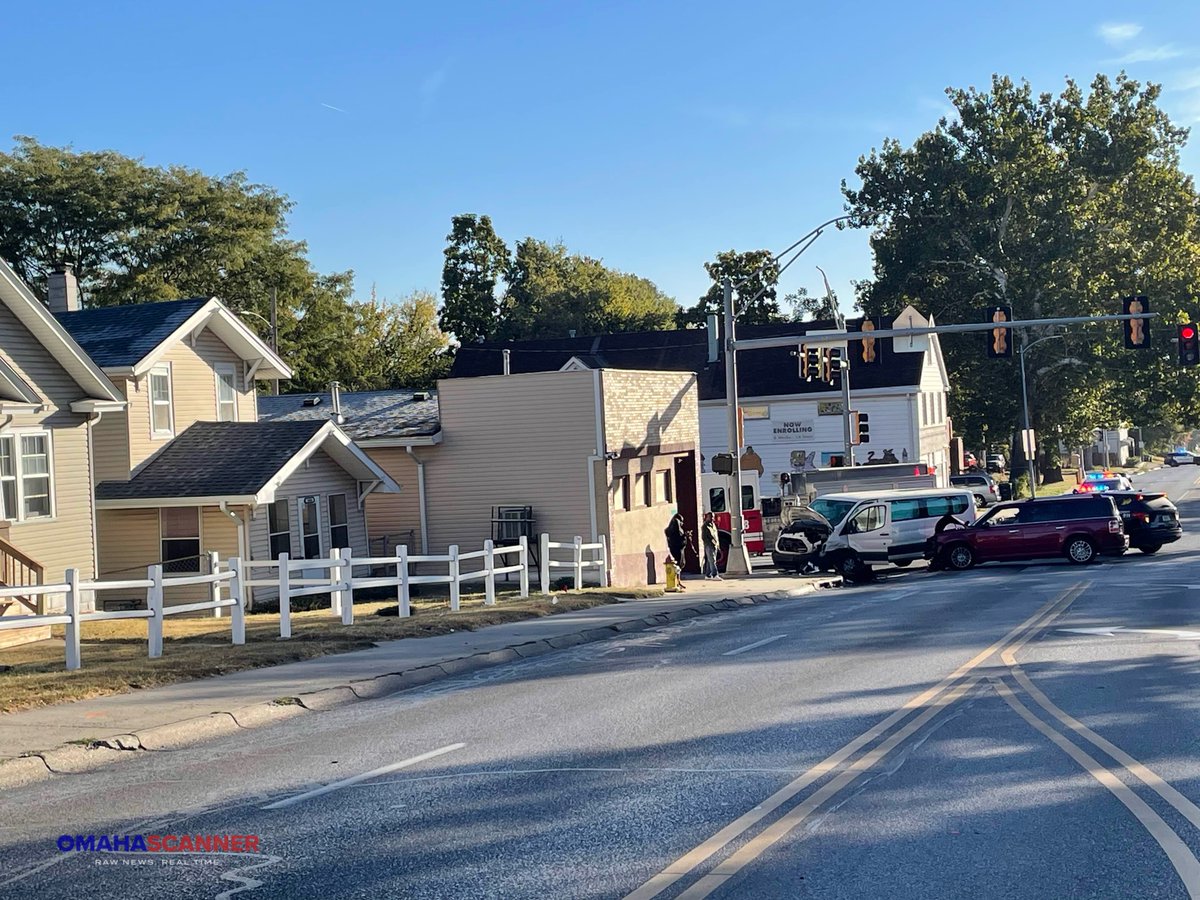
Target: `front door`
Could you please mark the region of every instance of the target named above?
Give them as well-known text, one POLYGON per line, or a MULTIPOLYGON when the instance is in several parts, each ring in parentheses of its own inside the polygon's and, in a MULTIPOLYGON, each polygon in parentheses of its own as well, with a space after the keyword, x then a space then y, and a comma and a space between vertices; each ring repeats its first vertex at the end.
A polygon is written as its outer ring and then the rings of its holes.
POLYGON ((890 533, 887 505, 883 504, 875 504, 856 511, 843 527, 851 549, 855 551, 864 562, 887 562, 890 533))
MULTIPOLYGON (((301 541, 300 546, 300 557, 306 559, 321 559, 320 518, 321 520, 319 496, 304 496, 297 499, 301 541)), ((303 578, 322 578, 326 571, 318 569, 304 569, 303 578)))
POLYGON ((998 560, 1028 558, 1028 549, 1025 543, 1031 526, 1023 524, 1021 517, 1021 507, 1002 507, 983 524, 973 529, 974 543, 977 556, 982 560, 998 560))

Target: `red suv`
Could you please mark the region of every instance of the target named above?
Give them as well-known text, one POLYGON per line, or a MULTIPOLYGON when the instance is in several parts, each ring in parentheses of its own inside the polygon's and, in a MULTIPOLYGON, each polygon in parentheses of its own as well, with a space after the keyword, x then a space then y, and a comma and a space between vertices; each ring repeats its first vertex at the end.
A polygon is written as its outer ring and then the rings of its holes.
POLYGON ((1113 500, 1103 494, 1066 498, 1058 497, 1000 504, 994 507, 970 526, 963 528, 950 527, 929 539, 925 555, 935 567, 963 570, 983 561, 1022 560, 1065 556, 1071 563, 1084 564, 1094 561, 1098 555, 1120 555, 1128 548, 1129 542, 1113 500))

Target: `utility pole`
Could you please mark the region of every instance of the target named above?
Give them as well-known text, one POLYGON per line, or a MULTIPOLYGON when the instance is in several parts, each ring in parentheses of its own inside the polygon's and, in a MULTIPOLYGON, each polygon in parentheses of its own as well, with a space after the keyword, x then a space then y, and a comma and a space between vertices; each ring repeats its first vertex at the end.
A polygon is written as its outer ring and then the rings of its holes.
MULTIPOLYGON (((272 284, 271 291, 270 326, 271 330, 271 346, 274 353, 278 356, 278 335, 277 312, 277 288, 272 284)), ((279 395, 279 380, 274 378, 272 391, 273 395, 279 395)))
POLYGON ((739 435, 739 414, 736 357, 735 323, 732 280, 727 276, 723 280, 724 320, 725 376, 727 400, 728 441, 732 459, 731 487, 727 492, 727 504, 730 515, 730 532, 731 540, 727 555, 726 572, 731 575, 748 575, 751 569, 743 538, 741 491, 741 459, 739 435))

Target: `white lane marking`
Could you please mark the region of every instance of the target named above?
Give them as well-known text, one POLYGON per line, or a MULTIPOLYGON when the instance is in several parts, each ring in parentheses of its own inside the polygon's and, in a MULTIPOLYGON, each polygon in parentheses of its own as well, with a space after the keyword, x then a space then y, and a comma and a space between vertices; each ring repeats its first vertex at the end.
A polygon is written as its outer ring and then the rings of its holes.
POLYGON ((395 771, 409 767, 428 760, 463 748, 467 745, 461 742, 442 747, 396 763, 338 781, 313 790, 266 805, 261 809, 268 810, 283 808, 395 771))
POLYGON ((727 656, 737 655, 771 643, 787 636, 786 634, 779 634, 723 653, 722 655, 727 656))
POLYGON ((1200 631, 1164 629, 1148 629, 1130 628, 1122 626, 1112 626, 1108 627, 1097 627, 1066 629, 1058 629, 1062 632, 1097 636, 1116 636, 1122 634, 1147 634, 1173 636, 1180 640, 1191 640, 1200 639, 1200 631))

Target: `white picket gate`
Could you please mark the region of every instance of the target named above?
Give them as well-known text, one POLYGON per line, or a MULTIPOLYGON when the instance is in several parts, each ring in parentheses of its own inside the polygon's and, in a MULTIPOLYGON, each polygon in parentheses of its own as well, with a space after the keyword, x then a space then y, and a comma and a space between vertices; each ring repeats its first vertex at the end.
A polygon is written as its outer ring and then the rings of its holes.
POLYGON ((585 569, 598 569, 599 587, 608 587, 608 559, 607 542, 604 535, 600 535, 598 542, 585 544, 580 536, 575 536, 571 543, 551 541, 548 534, 542 534, 540 540, 540 584, 543 593, 551 593, 551 568, 570 568, 573 573, 574 589, 582 589, 585 569), (552 558, 552 550, 570 549, 572 553, 569 561, 556 560, 552 558), (585 560, 584 553, 590 554, 590 558, 585 560))

